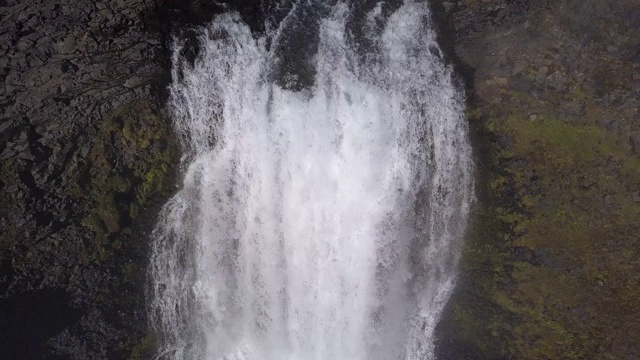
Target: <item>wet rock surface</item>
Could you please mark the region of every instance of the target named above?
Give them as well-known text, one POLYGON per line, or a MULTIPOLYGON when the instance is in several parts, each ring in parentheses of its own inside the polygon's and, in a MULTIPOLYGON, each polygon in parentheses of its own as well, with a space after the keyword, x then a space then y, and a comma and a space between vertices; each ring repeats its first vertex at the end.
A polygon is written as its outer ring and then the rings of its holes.
POLYGON ((640 125, 638 106, 640 87, 636 74, 640 71, 640 17, 640 4, 636 1, 572 1, 465 0, 461 1, 433 1, 446 50, 465 77, 468 86, 469 118, 472 126, 479 174, 476 218, 463 257, 459 287, 440 326, 439 356, 444 359, 640 359, 640 347, 630 334, 640 334, 639 226, 640 204, 633 195, 640 186, 640 157, 636 140, 640 125))

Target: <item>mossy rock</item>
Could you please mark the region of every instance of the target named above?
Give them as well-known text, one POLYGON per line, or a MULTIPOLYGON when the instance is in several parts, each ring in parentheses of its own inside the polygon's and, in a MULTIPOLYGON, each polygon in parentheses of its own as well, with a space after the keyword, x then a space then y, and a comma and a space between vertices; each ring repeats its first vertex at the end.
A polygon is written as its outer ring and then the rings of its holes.
POLYGON ((591 125, 575 125, 559 119, 541 116, 533 120, 514 112, 504 117, 494 117, 481 123, 484 136, 491 140, 486 150, 488 174, 480 217, 465 250, 462 272, 464 293, 457 295, 452 303, 448 321, 456 323, 451 331, 460 343, 471 343, 481 349, 485 358, 534 359, 611 359, 632 358, 637 355, 637 343, 627 334, 640 334, 640 291, 637 261, 640 256, 640 223, 640 202, 629 194, 640 189, 640 159, 627 149, 621 136, 591 125))
POLYGON ((1 161, 0 164, 0 181, 5 180, 3 181, 7 181, 10 179, 14 177, 15 171, 16 162, 15 158, 8 158, 6 159, 1 161))
POLYGON ((89 194, 93 200, 94 206, 83 223, 100 238, 114 239, 120 237, 121 230, 125 229, 139 217, 140 211, 149 205, 155 197, 168 191, 168 185, 171 175, 170 171, 177 160, 177 143, 172 135, 168 118, 145 102, 136 102, 120 109, 114 115, 105 120, 99 130, 99 136, 89 154, 91 179, 89 194))
POLYGON ((155 337, 148 335, 143 338, 136 344, 132 348, 129 360, 144 360, 153 358, 157 347, 157 342, 155 337))
MULTIPOLYGON (((116 302, 118 308, 126 309, 141 308, 144 289, 146 259, 149 251, 148 239, 141 234, 141 229, 148 229, 154 222, 153 216, 172 191, 174 167, 178 162, 179 152, 177 142, 173 135, 169 118, 152 104, 145 102, 135 102, 119 109, 101 124, 93 141, 84 170, 87 174, 88 183, 77 186, 77 196, 89 198, 91 205, 81 223, 93 236, 93 240, 86 248, 80 258, 83 263, 111 267, 112 281, 102 292, 102 296, 116 302), (129 259, 128 263, 117 259, 129 259), (118 294, 114 301, 114 294, 118 294)), ((156 341, 148 335, 143 315, 138 321, 126 324, 134 330, 128 332, 129 342, 120 352, 121 358, 150 359, 156 341)))

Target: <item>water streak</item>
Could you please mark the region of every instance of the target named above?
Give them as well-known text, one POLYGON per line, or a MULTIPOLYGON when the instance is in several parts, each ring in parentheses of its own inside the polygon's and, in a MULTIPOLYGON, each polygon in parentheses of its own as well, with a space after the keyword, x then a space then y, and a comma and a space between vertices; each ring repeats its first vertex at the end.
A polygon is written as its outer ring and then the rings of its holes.
MULTIPOLYGON (((236 14, 221 15, 201 33, 201 53, 191 67, 175 48, 170 104, 183 148, 182 188, 165 206, 154 234, 150 315, 163 341, 160 359, 261 360, 349 360, 432 359, 434 329, 455 282, 455 272, 472 196, 472 165, 461 92, 452 84, 451 70, 443 63, 425 4, 409 1, 389 11, 380 4, 367 10, 359 39, 348 31, 353 7, 340 3, 326 7, 310 30, 315 34, 315 53, 294 61, 297 49, 283 45, 302 24, 290 21, 271 35, 256 39, 236 14), (294 86, 309 80, 312 86, 294 86)), ((299 3, 291 11, 302 11, 299 3)))

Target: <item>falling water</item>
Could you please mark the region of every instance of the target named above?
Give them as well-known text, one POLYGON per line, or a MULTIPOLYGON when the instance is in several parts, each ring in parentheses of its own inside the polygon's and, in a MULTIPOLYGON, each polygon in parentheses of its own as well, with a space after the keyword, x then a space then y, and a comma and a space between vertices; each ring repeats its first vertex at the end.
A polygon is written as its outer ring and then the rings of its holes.
POLYGON ((472 197, 472 168, 462 95, 452 82, 451 69, 443 63, 426 4, 407 0, 404 4, 370 6, 356 16, 353 4, 319 5, 302 0, 274 30, 257 38, 236 14, 221 15, 200 33, 200 53, 193 64, 182 58, 180 45, 175 47, 170 104, 184 152, 181 166, 182 188, 165 206, 154 234, 150 315, 162 341, 158 359, 257 360, 412 360, 433 358, 435 326, 455 283, 455 273, 472 197))

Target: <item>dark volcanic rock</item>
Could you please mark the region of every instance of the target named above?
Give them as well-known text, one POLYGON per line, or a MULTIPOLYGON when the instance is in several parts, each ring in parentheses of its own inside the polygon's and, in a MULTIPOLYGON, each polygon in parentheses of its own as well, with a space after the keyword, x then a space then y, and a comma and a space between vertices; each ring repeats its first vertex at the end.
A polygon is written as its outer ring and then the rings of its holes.
MULTIPOLYGON (((0 165, 0 277, 0 358, 41 359, 138 359, 149 358, 154 350, 154 336, 147 330, 144 291, 148 251, 147 232, 151 230, 159 206, 172 190, 172 177, 178 151, 163 104, 167 96, 165 87, 169 79, 169 48, 175 35, 189 40, 190 29, 211 20, 215 14, 230 9, 238 10, 255 31, 264 31, 265 21, 277 22, 289 9, 255 1, 235 1, 119 0, 106 2, 55 0, 0 1, 0 165)), ((184 48, 197 54, 196 42, 184 48)))
POLYGON ((66 359, 125 358, 145 335, 144 295, 143 286, 147 243, 142 233, 154 219, 150 210, 166 195, 176 152, 168 121, 153 91, 166 76, 161 33, 147 31, 159 10, 153 1, 129 0, 98 2, 55 0, 10 1, 0 1, 0 161, 0 272, 0 359, 38 359, 53 355, 66 359))

